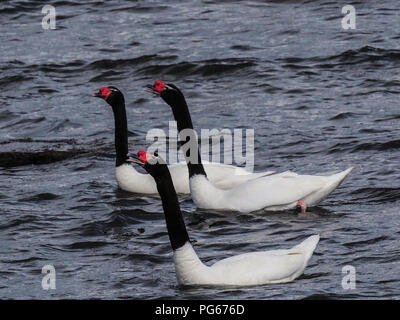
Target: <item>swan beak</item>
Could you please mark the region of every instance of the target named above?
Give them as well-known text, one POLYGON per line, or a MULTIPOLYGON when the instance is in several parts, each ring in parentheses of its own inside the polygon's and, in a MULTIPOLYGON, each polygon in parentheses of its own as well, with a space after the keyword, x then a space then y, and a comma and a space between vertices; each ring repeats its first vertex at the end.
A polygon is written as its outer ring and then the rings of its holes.
POLYGON ((139 159, 137 155, 132 155, 129 153, 127 154, 128 158, 126 161, 127 162, 131 163, 135 163, 143 167, 146 164, 140 160, 139 159))
POLYGON ((92 96, 93 97, 103 98, 103 97, 100 92, 95 92, 97 93, 93 93, 92 96))
POLYGON ((159 96, 160 94, 159 92, 154 89, 154 85, 146 85, 145 87, 145 91, 159 96))

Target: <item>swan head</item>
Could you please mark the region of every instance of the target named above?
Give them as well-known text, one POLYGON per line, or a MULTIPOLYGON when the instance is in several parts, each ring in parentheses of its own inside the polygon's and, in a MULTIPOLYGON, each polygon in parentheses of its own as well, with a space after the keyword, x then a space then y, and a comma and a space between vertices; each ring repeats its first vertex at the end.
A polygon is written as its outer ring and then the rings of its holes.
POLYGON ((124 99, 123 95, 119 89, 113 86, 109 86, 105 87, 102 87, 98 89, 98 91, 91 95, 94 97, 97 97, 102 99, 112 106, 117 103, 124 99))
POLYGON ((135 155, 129 155, 128 162, 132 162, 137 164, 143 167, 153 178, 157 180, 161 178, 169 172, 166 162, 156 153, 153 155, 145 151, 141 150, 135 155))
POLYGON ((165 83, 164 81, 156 80, 153 85, 147 85, 146 87, 146 91, 158 96, 160 96, 165 102, 171 106, 173 106, 175 101, 179 99, 184 99, 184 97, 182 93, 179 89, 178 87, 171 83, 165 83))

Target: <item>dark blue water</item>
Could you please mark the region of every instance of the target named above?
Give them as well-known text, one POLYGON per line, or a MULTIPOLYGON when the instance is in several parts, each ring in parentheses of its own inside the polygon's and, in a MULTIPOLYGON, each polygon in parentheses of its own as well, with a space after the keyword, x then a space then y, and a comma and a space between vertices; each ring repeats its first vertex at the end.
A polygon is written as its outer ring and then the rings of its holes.
POLYGON ((42 30, 42 9, 47 1, 3 1, 0 7, 0 299, 79 299, 220 298, 225 299, 373 298, 398 299, 400 283, 399 215, 400 197, 400 34, 399 5, 395 0, 381 1, 201 1, 52 1, 57 13, 56 30, 42 30), (293 246, 310 234, 320 233, 321 240, 304 274, 293 283, 243 288, 181 288, 177 286, 171 252, 160 202, 157 197, 132 194, 118 189, 114 176, 114 122, 110 106, 89 95, 103 85, 115 85, 124 92, 127 103, 131 151, 147 148, 146 133, 153 128, 167 129, 173 115, 166 104, 143 91, 143 86, 158 79, 173 82, 183 90, 189 102, 195 128, 253 128, 255 132, 255 170, 294 171, 307 174, 326 173, 354 166, 354 171, 334 193, 316 208, 309 219, 299 219, 295 212, 238 214, 196 210, 189 197, 181 197, 186 224, 195 248, 203 261, 208 263, 239 253, 293 246), (341 9, 344 4, 352 4, 357 12, 356 30, 343 30, 341 9), (42 291, 42 266, 52 264, 56 270, 56 290, 42 291), (347 264, 356 269, 356 289, 342 289, 342 268, 347 264))

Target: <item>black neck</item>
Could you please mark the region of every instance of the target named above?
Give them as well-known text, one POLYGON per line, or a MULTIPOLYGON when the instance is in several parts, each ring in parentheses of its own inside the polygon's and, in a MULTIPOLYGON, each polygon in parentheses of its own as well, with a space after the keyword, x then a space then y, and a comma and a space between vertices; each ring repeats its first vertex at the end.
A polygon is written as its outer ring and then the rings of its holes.
POLYGON ((176 192, 168 169, 166 169, 166 173, 161 178, 155 179, 157 186, 158 191, 160 195, 165 216, 166 224, 172 249, 175 250, 183 246, 187 242, 189 242, 189 238, 182 215, 179 204, 176 192))
POLYGON ((115 125, 115 138, 116 160, 116 165, 117 167, 125 163, 127 159, 128 149, 128 134, 126 113, 125 104, 123 96, 117 98, 115 102, 113 101, 112 107, 114 115, 115 125))
MULTIPOLYGON (((170 101, 166 101, 171 107, 174 117, 177 123, 178 133, 185 129, 194 130, 191 118, 187 104, 183 95, 181 94, 175 94, 176 97, 170 101)), ((188 167, 189 173, 189 177, 200 174, 206 176, 206 174, 203 166, 201 160, 197 138, 195 140, 192 135, 191 145, 193 149, 197 150, 197 159, 195 163, 191 163, 190 158, 190 147, 184 154, 186 162, 188 167)), ((191 139, 188 136, 185 140, 181 140, 184 145, 191 139)))

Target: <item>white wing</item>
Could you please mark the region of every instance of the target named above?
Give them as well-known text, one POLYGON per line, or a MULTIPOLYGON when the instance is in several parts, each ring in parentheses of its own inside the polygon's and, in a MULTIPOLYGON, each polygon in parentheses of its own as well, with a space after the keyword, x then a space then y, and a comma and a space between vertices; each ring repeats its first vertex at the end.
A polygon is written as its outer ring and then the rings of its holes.
POLYGON ((231 203, 241 211, 257 210, 270 207, 279 206, 291 205, 324 187, 325 183, 324 179, 318 176, 310 176, 298 175, 294 173, 288 172, 287 173, 264 177, 259 179, 253 180, 225 192, 225 199, 230 199, 231 203))
POLYGON ((212 272, 216 278, 221 277, 222 281, 232 284, 241 285, 252 285, 266 283, 274 283, 291 281, 302 274, 319 241, 319 236, 315 235, 308 238, 298 245, 288 250, 275 250, 269 251, 248 253, 239 255, 219 261, 210 267, 210 272, 212 272))
MULTIPOLYGON (((225 164, 204 162, 203 166, 207 174, 209 181, 215 186, 222 189, 226 189, 234 187, 255 179, 269 175, 275 172, 271 171, 256 173, 252 173, 247 171, 243 168, 225 164)), ((187 162, 180 162, 169 166, 170 173, 177 193, 190 193, 188 169, 186 163, 187 162)))
POLYGON ((190 183, 192 198, 197 207, 205 209, 224 210, 229 210, 245 212, 257 211, 262 209, 273 210, 283 210, 294 208, 299 200, 305 201, 309 205, 315 205, 337 188, 347 175, 351 172, 352 167, 339 173, 327 176, 301 175, 289 171, 278 174, 257 178, 225 190, 216 187, 203 176, 195 176, 190 179, 190 183))

